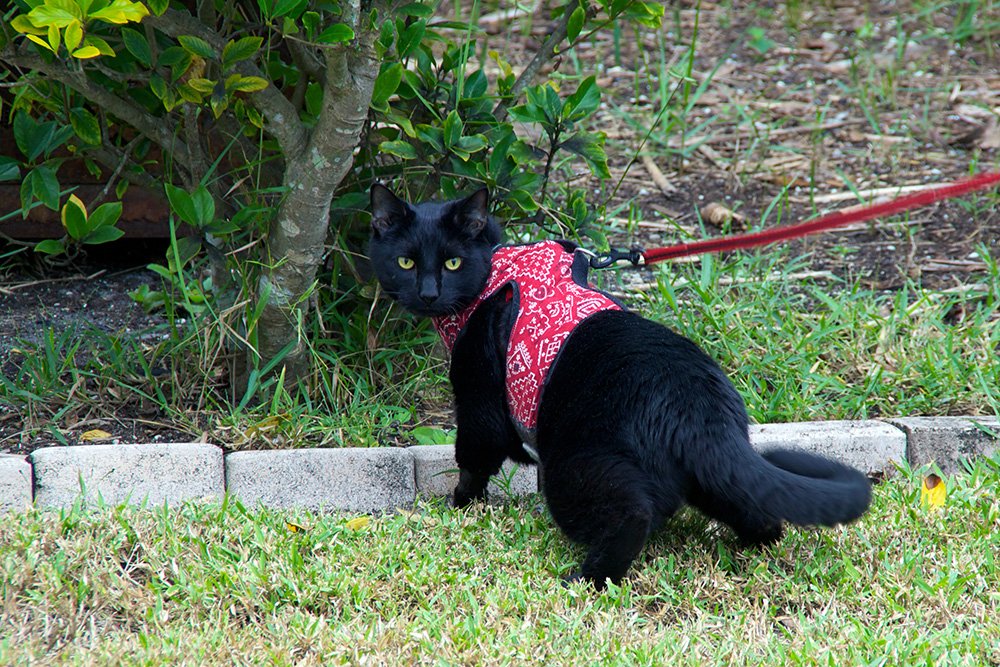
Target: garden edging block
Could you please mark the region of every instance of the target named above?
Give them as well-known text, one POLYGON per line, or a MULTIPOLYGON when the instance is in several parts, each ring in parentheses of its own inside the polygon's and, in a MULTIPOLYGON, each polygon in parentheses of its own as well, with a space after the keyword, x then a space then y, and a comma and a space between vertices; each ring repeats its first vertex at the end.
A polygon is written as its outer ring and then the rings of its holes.
POLYGON ((411 506, 415 500, 414 456, 405 448, 376 447, 362 448, 263 450, 232 452, 225 457, 227 488, 229 493, 246 504, 262 505, 269 508, 299 508, 313 510, 338 510, 369 513, 375 513, 411 506))
MULTIPOLYGON (((453 445, 419 445, 406 448, 414 456, 416 487, 417 494, 423 497, 442 497, 451 495, 458 480, 458 474, 453 445)), ((520 496, 537 492, 538 488, 537 467, 528 465, 518 465, 508 460, 504 464, 500 475, 509 476, 513 472, 509 486, 510 496, 520 496)), ((508 497, 504 484, 498 482, 498 476, 493 476, 487 489, 488 497, 491 502, 501 501, 508 497)))
POLYGON ((799 449, 835 459, 867 473, 888 470, 893 463, 906 460, 907 448, 906 435, 900 430, 887 423, 873 420, 857 421, 838 420, 834 421, 805 422, 750 425, 750 441, 756 449, 763 450, 782 447, 799 449))
POLYGON ((24 456, 5 454, 0 454, 0 512, 13 511, 25 509, 31 505, 33 493, 32 468, 24 456))
POLYGON ((42 448, 34 451, 30 456, 34 471, 35 486, 34 495, 36 505, 40 507, 67 507, 83 494, 84 501, 93 502, 100 498, 109 505, 127 502, 134 504, 145 502, 153 506, 209 497, 221 497, 225 491, 222 450, 218 446, 202 443, 155 443, 136 445, 92 445, 42 448))
POLYGON ((1000 420, 993 416, 985 417, 916 417, 890 418, 885 420, 905 431, 907 438, 907 459, 912 467, 916 467, 935 462, 944 473, 951 473, 960 470, 960 460, 971 459, 996 451, 1000 445, 1000 420))

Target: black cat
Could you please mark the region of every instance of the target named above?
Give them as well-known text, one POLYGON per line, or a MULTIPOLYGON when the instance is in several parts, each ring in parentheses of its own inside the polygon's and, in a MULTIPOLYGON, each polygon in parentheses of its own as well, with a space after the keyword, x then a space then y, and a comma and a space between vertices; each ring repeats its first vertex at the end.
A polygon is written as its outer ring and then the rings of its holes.
POLYGON ((686 502, 731 527, 745 545, 767 544, 780 539, 784 520, 798 525, 835 525, 858 519, 870 504, 870 483, 862 473, 836 462, 799 451, 777 450, 759 454, 748 443, 748 417, 741 397, 719 367, 690 340, 622 308, 586 285, 587 258, 570 244, 538 244, 582 297, 604 299, 601 307, 583 317, 562 344, 543 379, 540 403, 527 419, 507 378, 523 370, 511 332, 534 328, 565 310, 560 302, 545 301, 545 296, 560 289, 526 254, 504 259, 508 265, 522 264, 533 277, 495 286, 501 252, 534 253, 535 246, 500 246, 501 230, 488 214, 488 192, 484 189, 457 201, 408 204, 379 184, 371 189, 372 223, 370 257, 381 285, 392 298, 417 315, 433 317, 447 344, 453 344, 450 376, 455 396, 457 426, 456 457, 461 476, 453 497, 458 508, 485 497, 488 479, 508 459, 541 465, 542 489, 554 520, 572 540, 584 543, 589 550, 578 575, 601 588, 607 579, 619 582, 653 530, 686 502))

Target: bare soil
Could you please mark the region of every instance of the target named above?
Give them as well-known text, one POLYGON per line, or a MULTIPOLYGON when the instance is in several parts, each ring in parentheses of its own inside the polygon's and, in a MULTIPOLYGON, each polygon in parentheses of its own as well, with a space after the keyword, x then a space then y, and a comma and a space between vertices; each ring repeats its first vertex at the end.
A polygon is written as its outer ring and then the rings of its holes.
MULTIPOLYGON (((655 75, 663 62, 675 66, 689 41, 696 15, 687 2, 668 7, 663 33, 603 30, 575 51, 581 72, 596 71, 606 94, 594 126, 607 132, 613 182, 620 184, 610 199, 609 210, 618 210, 615 239, 650 247, 755 228, 775 199, 781 202, 764 221, 768 225, 792 222, 858 202, 851 190, 891 197, 896 188, 944 183, 976 171, 996 170, 1000 164, 1000 37, 994 34, 956 44, 940 34, 954 29, 957 18, 946 10, 922 15, 918 3, 871 4, 840 0, 788 17, 785 3, 765 3, 750 12, 702 1, 693 82, 712 81, 679 122, 650 101, 658 98, 655 75), (711 202, 742 214, 747 222, 702 220, 700 213, 711 202), (630 229, 618 204, 634 206, 639 224, 630 229)), ((1000 257, 1000 208, 994 193, 941 203, 890 221, 862 224, 834 233, 793 242, 794 251, 810 254, 810 268, 864 283, 878 290, 895 290, 909 280, 932 289, 959 288, 987 270, 981 247, 1000 257)), ((0 369, 7 378, 16 375, 22 341, 39 342, 41 335, 93 326, 110 333, 139 334, 163 321, 146 313, 127 294, 141 284, 158 285, 158 277, 140 267, 163 256, 155 244, 125 241, 62 268, 14 258, 0 265, 0 369)), ((65 444, 78 444, 87 428, 100 428, 111 433, 110 442, 189 439, 197 436, 135 401, 95 420, 84 414, 60 432, 65 444)), ((552 26, 540 11, 527 31, 486 16, 487 38, 516 68, 524 65, 552 26)), ((61 441, 47 432, 25 439, 24 416, 0 403, 0 451, 24 452, 61 441)), ((552 62, 545 73, 556 78, 575 64, 569 55, 552 62)), ((575 180, 599 194, 610 191, 581 170, 575 180)))

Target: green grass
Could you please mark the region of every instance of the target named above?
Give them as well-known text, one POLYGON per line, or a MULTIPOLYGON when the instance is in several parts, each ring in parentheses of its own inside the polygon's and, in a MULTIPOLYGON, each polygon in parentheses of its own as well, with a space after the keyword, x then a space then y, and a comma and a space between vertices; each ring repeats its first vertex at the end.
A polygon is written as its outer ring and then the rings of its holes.
POLYGON ((1000 405, 1000 281, 995 261, 987 259, 988 273, 962 290, 950 293, 922 289, 912 283, 895 292, 876 292, 860 284, 812 277, 807 257, 795 258, 781 251, 724 258, 706 257, 694 264, 673 264, 659 270, 657 288, 646 304, 646 313, 696 341, 725 368, 747 402, 752 417, 760 423, 771 422, 866 418, 907 415, 998 414, 1000 405))
POLYGON ((120 664, 545 664, 812 665, 995 664, 1000 658, 1000 597, 998 586, 1000 456, 978 462, 969 474, 949 478, 950 493, 943 509, 932 512, 919 506, 920 475, 906 470, 876 488, 872 511, 859 522, 840 530, 792 530, 780 544, 762 551, 736 552, 726 532, 691 512, 682 514, 656 535, 622 585, 599 594, 581 583, 566 587, 559 580, 579 562, 580 550, 566 542, 532 497, 507 505, 458 511, 432 503, 352 528, 347 517, 246 509, 234 501, 221 505, 186 505, 178 511, 119 507, 10 514, 0 517, 0 663, 120 664))

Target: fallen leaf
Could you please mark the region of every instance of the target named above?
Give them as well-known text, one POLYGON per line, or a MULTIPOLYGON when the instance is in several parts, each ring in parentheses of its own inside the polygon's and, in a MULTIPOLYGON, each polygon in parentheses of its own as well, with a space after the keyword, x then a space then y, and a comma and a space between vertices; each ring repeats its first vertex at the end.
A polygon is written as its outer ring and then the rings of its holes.
POLYGON ((361 517, 356 517, 346 522, 346 528, 353 530, 358 530, 366 526, 370 523, 370 517, 366 516, 359 516, 361 517))
POLYGON ((921 505, 928 509, 934 509, 943 507, 947 493, 946 485, 943 479, 934 473, 925 477, 921 486, 921 505))
POLYGON ((81 441, 91 441, 107 439, 113 437, 112 434, 100 429, 93 429, 85 432, 80 436, 81 441))
POLYGON ((285 523, 286 528, 289 532, 296 533, 301 532, 305 532, 307 529, 304 527, 286 520, 285 523))
POLYGON ((701 215, 703 219, 713 224, 720 226, 735 222, 743 225, 746 220, 745 216, 736 212, 721 204, 713 202, 702 207, 701 211, 701 215))

